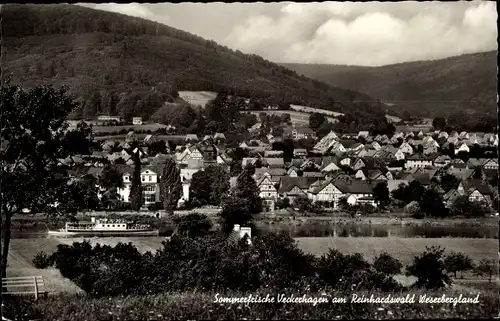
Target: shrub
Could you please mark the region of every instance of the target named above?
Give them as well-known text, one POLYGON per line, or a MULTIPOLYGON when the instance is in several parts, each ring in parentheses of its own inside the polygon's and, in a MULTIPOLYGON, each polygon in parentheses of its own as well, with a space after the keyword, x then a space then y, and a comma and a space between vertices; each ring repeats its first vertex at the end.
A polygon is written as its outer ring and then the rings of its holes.
POLYGON ((426 251, 420 255, 414 257, 413 263, 409 266, 407 266, 407 275, 412 275, 418 278, 414 286, 420 287, 424 287, 428 289, 436 289, 441 288, 452 283, 445 270, 445 266, 443 258, 444 249, 433 246, 431 247, 426 247, 426 251))
POLYGON ((373 264, 373 265, 376 270, 377 271, 389 276, 392 276, 401 273, 401 270, 403 266, 401 262, 398 259, 394 258, 387 253, 383 252, 376 258, 373 264))
POLYGON ((34 266, 38 269, 44 269, 53 265, 54 261, 53 263, 53 258, 43 251, 37 253, 33 259, 32 262, 34 266))

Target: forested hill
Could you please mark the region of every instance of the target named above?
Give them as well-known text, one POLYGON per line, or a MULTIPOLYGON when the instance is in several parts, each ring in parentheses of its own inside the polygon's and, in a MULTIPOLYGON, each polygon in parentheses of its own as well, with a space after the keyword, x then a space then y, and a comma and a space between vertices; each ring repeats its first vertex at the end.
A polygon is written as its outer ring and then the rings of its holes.
POLYGON ((82 102, 82 107, 77 116, 90 117, 100 113, 120 113, 126 116, 135 115, 149 116, 166 100, 171 101, 175 99, 175 93, 180 90, 224 91, 246 97, 255 97, 266 103, 289 103, 310 106, 343 112, 356 110, 362 113, 382 113, 381 104, 363 94, 330 86, 316 80, 312 80, 255 55, 247 55, 193 35, 152 21, 79 6, 78 5, 3 5, 3 62, 4 74, 13 73, 12 82, 29 87, 40 84, 66 85, 82 102))
POLYGON ((384 102, 396 104, 391 108, 400 111, 408 110, 413 114, 419 113, 423 116, 445 115, 459 110, 483 113, 485 112, 496 113, 497 77, 497 51, 470 54, 430 61, 409 62, 379 67, 346 66, 332 65, 298 64, 282 64, 286 67, 306 76, 327 82, 332 85, 359 91, 380 99, 384 102))

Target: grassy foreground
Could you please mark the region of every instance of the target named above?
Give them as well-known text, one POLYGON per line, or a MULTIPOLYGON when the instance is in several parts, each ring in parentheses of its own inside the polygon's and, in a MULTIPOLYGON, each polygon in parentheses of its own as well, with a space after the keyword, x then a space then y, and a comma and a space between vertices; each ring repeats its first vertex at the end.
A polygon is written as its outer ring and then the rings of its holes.
MULTIPOLYGON (((461 294, 468 298, 476 298, 476 291, 467 292, 448 289, 444 291, 408 291, 390 294, 393 298, 415 295, 415 303, 351 303, 352 293, 293 293, 297 297, 307 296, 315 298, 325 298, 328 302, 315 305, 311 303, 225 303, 215 302, 215 293, 174 293, 136 297, 138 296, 96 299, 81 295, 65 295, 53 296, 36 301, 29 299, 20 299, 6 301, 5 315, 13 320, 121 320, 178 320, 221 319, 244 320, 271 319, 275 320, 288 319, 387 319, 420 318, 492 318, 498 316, 498 293, 479 293, 479 303, 463 303, 455 305, 448 303, 427 304, 419 302, 420 294, 440 298, 444 293, 448 297, 457 297, 461 294), (332 303, 332 298, 345 298, 348 303, 332 303)), ((247 297, 250 293, 226 293, 218 296, 236 298, 247 297)), ((276 299, 279 294, 263 292, 259 295, 263 298, 268 294, 276 299)), ((358 296, 370 297, 371 292, 358 292, 358 296)), ((373 293, 375 297, 387 297, 382 293, 373 293)), ((251 293, 254 298, 259 294, 251 293)), ((289 298, 292 293, 286 293, 289 298)))

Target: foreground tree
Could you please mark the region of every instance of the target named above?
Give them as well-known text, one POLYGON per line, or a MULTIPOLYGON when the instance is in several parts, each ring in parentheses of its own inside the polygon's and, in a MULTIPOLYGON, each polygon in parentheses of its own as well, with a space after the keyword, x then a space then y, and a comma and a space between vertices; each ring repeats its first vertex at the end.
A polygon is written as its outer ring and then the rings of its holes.
POLYGON ((177 165, 173 159, 168 158, 163 169, 163 172, 160 181, 160 189, 161 201, 163 202, 164 208, 168 213, 172 214, 177 205, 182 193, 182 186, 180 178, 180 171, 177 165))
POLYGON ((384 207, 388 205, 390 201, 390 195, 389 190, 387 184, 388 183, 384 181, 379 183, 374 187, 373 192, 374 197, 376 202, 378 203, 380 207, 384 207))
MULTIPOLYGON (((73 138, 92 140, 83 126, 78 126, 76 131, 84 131, 82 135, 68 134, 67 115, 78 106, 67 93, 66 88, 55 89, 51 87, 40 86, 28 91, 20 87, 7 83, 2 85, 0 98, 1 104, 0 130, 1 136, 0 161, 2 227, 3 233, 1 259, 1 276, 5 278, 11 233, 11 218, 26 208, 34 212, 43 212, 57 214, 64 214, 66 203, 78 188, 70 179, 66 171, 57 165, 59 159, 64 159, 80 152, 74 145, 73 138)), ((89 147, 86 142, 83 147, 89 147)))
POLYGON ((472 259, 463 253, 461 252, 459 253, 453 252, 445 257, 444 262, 446 270, 450 273, 453 273, 455 278, 457 277, 457 272, 462 272, 462 279, 463 277, 463 271, 471 270, 474 267, 472 259))
POLYGON ((433 246, 431 247, 426 247, 426 252, 414 257, 413 263, 407 267, 406 274, 416 276, 418 281, 414 284, 418 287, 424 287, 428 289, 438 289, 451 284, 452 282, 450 278, 446 272, 445 265, 443 258, 444 249, 433 246))

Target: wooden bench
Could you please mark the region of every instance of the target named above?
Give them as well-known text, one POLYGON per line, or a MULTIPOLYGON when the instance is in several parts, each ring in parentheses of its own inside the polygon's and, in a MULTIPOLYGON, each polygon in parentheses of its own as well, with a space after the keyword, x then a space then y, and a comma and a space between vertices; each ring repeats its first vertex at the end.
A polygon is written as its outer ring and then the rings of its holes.
POLYGON ((18 277, 2 278, 2 295, 19 295, 34 294, 36 300, 41 295, 47 296, 48 292, 45 288, 44 282, 42 276, 33 276, 29 277, 18 277))

